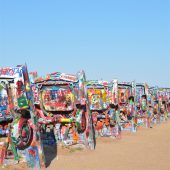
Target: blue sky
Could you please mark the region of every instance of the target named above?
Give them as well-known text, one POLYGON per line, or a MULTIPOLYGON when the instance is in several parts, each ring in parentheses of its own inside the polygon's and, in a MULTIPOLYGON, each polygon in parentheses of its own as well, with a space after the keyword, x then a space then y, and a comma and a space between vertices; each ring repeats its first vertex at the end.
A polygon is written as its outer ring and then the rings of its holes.
POLYGON ((26 62, 30 71, 38 70, 40 76, 55 71, 70 73, 74 73, 81 69, 85 70, 88 79, 103 79, 108 80, 116 78, 122 81, 128 81, 135 80, 138 82, 147 82, 151 85, 167 86, 170 87, 170 0, 118 0, 76 0, 60 0, 56 1, 52 0, 0 0, 0 67, 13 66, 26 62))

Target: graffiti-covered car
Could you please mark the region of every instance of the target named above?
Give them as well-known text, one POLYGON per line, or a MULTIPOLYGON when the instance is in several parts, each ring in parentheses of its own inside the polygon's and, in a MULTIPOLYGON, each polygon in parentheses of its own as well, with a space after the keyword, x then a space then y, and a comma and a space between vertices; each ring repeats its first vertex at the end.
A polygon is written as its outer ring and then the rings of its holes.
MULTIPOLYGON (((96 136, 110 136, 112 135, 110 127, 110 116, 108 110, 110 106, 109 89, 109 84, 107 81, 103 81, 94 80, 90 81, 87 81, 87 84, 88 97, 91 113, 92 111, 93 123, 95 128, 96 134, 96 136)), ((111 94, 111 89, 110 92, 111 94)))
POLYGON ((151 105, 149 98, 149 85, 148 87, 147 83, 137 83, 136 86, 136 122, 139 127, 141 126, 148 127, 148 120, 147 113, 149 105, 149 102, 151 105))
POLYGON ((44 125, 53 125, 56 132, 55 133, 58 142, 62 142, 64 145, 83 144, 88 148, 93 149, 95 148, 95 142, 91 113, 89 109, 86 91, 85 84, 86 79, 84 71, 81 71, 74 75, 57 72, 50 74, 43 78, 39 78, 35 79, 33 84, 34 92, 39 95, 34 95, 35 101, 36 111, 39 118, 38 123, 43 126, 44 125))
POLYGON ((149 87, 148 92, 148 104, 152 106, 153 110, 153 115, 151 120, 153 122, 151 123, 158 124, 160 123, 160 117, 159 106, 158 91, 158 87, 156 86, 151 86, 153 87, 149 87))
POLYGON ((42 162, 42 166, 44 165, 43 161, 41 162, 40 158, 40 154, 42 151, 40 145, 40 141, 38 140, 35 125, 36 124, 34 115, 35 111, 33 104, 33 98, 28 75, 27 67, 24 65, 20 65, 15 67, 0 68, 0 123, 1 127, 0 131, 0 135, 1 145, 3 142, 3 137, 7 138, 5 146, 5 152, 4 157, 0 157, 6 161, 8 160, 8 153, 9 147, 12 148, 12 152, 15 161, 19 161, 20 157, 27 157, 28 164, 33 168, 40 168, 42 162), (29 162, 32 158, 35 160, 31 163, 29 162), (34 152, 34 156, 29 153, 34 152), (6 160, 3 158, 7 158, 6 160))
POLYGON ((128 130, 134 132, 136 131, 136 127, 134 123, 135 109, 135 102, 136 90, 136 86, 135 82, 118 82, 118 103, 120 112, 120 116, 121 126, 122 130, 128 130))
POLYGON ((170 89, 168 88, 158 88, 157 93, 158 103, 160 115, 160 119, 161 121, 165 121, 167 119, 168 115, 169 109, 168 105, 170 92, 169 93, 170 89))

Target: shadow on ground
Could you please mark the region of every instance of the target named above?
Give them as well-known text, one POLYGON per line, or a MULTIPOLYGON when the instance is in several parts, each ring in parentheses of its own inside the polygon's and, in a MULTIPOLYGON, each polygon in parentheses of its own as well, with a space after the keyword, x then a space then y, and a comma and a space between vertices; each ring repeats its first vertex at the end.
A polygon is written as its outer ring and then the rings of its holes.
POLYGON ((55 159, 57 155, 57 145, 53 131, 51 134, 51 132, 49 133, 41 134, 41 139, 43 143, 43 149, 44 153, 45 163, 46 168, 49 167, 53 159, 55 159))

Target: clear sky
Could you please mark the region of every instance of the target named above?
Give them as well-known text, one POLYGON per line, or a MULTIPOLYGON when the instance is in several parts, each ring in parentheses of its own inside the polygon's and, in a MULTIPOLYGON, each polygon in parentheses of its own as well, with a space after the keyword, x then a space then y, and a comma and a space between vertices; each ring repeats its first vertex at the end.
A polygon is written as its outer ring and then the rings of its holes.
POLYGON ((0 0, 0 67, 13 66, 27 62, 29 71, 38 71, 40 75, 56 71, 70 73, 74 73, 81 69, 85 69, 88 79, 103 79, 108 80, 116 78, 122 81, 128 81, 135 80, 138 82, 147 82, 151 85, 167 86, 170 87, 170 0, 79 0, 0 0))

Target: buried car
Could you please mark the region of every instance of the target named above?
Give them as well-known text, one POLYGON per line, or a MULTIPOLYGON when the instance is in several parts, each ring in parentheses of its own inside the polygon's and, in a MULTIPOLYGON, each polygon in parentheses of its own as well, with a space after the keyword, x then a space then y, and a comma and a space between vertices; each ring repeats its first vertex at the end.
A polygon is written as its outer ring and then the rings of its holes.
POLYGON ((134 122, 135 110, 135 104, 136 90, 136 86, 135 82, 119 82, 118 85, 118 102, 120 113, 121 128, 122 130, 126 130, 134 132, 136 131, 136 127, 134 122))
POLYGON ((44 161, 42 157, 42 153, 41 142, 38 137, 39 134, 36 130, 36 126, 35 109, 33 105, 33 98, 29 80, 28 73, 26 65, 20 65, 15 67, 0 68, 0 123, 1 127, 0 132, 0 139, 1 147, 0 151, 1 157, 1 161, 0 159, 1 164, 5 163, 5 164, 17 162, 21 159, 25 159, 28 163, 29 167, 33 168, 37 168, 44 167, 44 161), (34 153, 33 155, 30 153, 34 153))
POLYGON ((87 81, 86 85, 87 87, 88 97, 90 109, 92 113, 93 121, 94 129, 95 127, 96 136, 110 136, 111 134, 109 128, 110 116, 109 118, 108 111, 109 106, 108 95, 108 82, 106 81, 90 80, 92 81, 87 81))
POLYGON ((57 72, 48 75, 44 78, 39 78, 35 79, 33 84, 34 90, 38 96, 35 102, 36 111, 39 118, 38 122, 42 128, 42 130, 48 130, 43 128, 45 124, 46 129, 50 124, 53 129, 56 137, 57 142, 60 142, 65 145, 69 146, 77 144, 81 144, 85 145, 88 149, 95 149, 95 140, 93 127, 92 122, 92 118, 88 103, 86 90, 85 83, 86 80, 84 71, 81 71, 74 75, 57 72))

